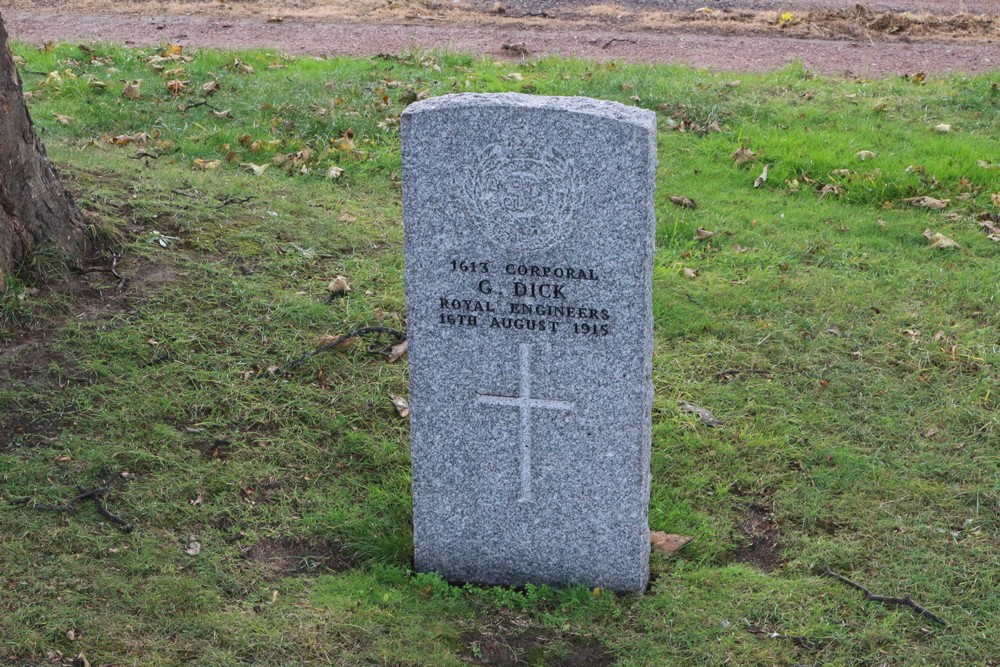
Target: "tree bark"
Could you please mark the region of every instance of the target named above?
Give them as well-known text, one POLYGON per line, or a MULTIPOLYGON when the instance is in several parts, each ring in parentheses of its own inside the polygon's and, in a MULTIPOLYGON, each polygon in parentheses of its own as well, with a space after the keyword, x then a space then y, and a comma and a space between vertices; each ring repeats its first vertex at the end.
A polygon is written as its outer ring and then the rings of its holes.
POLYGON ((57 248, 72 262, 82 259, 87 250, 88 244, 83 215, 57 176, 34 129, 22 93, 21 83, 8 43, 8 33, 0 14, 0 293, 5 289, 6 280, 31 251, 43 245, 51 245, 57 248))

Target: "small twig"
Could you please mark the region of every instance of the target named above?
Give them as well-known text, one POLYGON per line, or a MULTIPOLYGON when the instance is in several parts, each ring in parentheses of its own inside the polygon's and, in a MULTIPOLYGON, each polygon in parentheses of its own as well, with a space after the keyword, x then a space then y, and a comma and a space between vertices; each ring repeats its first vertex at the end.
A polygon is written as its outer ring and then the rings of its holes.
POLYGON ((128 156, 132 159, 139 159, 146 158, 159 159, 160 155, 148 152, 143 149, 139 149, 133 156, 128 156))
POLYGON ((747 623, 747 631, 752 634, 765 636, 769 639, 789 640, 799 647, 806 649, 812 649, 822 645, 825 640, 820 640, 814 641, 802 636, 787 635, 774 631, 769 631, 757 626, 747 623))
MULTIPOLYGON (((325 343, 314 350, 306 353, 288 362, 277 371, 277 373, 284 373, 296 367, 327 350, 335 348, 352 338, 373 334, 381 335, 386 334, 393 336, 397 344, 406 338, 406 333, 387 327, 377 326, 359 328, 325 343)), ((379 352, 373 348, 370 348, 369 352, 379 352)))
POLYGON ((233 204, 242 204, 246 203, 255 198, 253 195, 242 198, 226 197, 222 199, 220 204, 215 209, 220 209, 228 205, 233 204))
POLYGON ((717 373, 713 376, 719 380, 724 380, 731 377, 735 377, 743 374, 750 375, 757 375, 770 376, 772 375, 771 371, 760 369, 749 369, 736 368, 732 369, 728 369, 717 373))
POLYGON ((529 17, 546 18, 554 18, 554 16, 549 14, 545 12, 528 12, 519 16, 511 16, 513 19, 529 17))
MULTIPOLYGON (((126 533, 132 532, 133 527, 124 520, 110 512, 101 499, 111 490, 107 485, 88 490, 78 486, 78 494, 62 505, 52 505, 36 503, 30 505, 31 509, 45 511, 68 512, 74 512, 78 503, 92 499, 99 514, 126 533)), ((31 499, 27 498, 22 498, 11 501, 11 505, 22 506, 27 506, 31 499)))
POLYGON ((176 189, 172 189, 171 193, 190 198, 197 199, 201 197, 201 194, 199 193, 194 194, 180 190, 176 189))
POLYGON ((121 293, 123 290, 127 282, 127 278, 119 274, 116 269, 118 262, 121 257, 121 253, 117 252, 112 252, 112 262, 110 270, 113 276, 114 276, 120 280, 116 288, 116 292, 121 293))
POLYGON ((602 46, 602 49, 607 49, 613 44, 617 42, 636 44, 638 43, 635 40, 626 38, 612 38, 602 46))
POLYGON ((206 101, 200 101, 192 104, 184 104, 179 107, 179 111, 182 112, 195 108, 203 106, 207 107, 217 112, 222 110, 206 101))
POLYGON ((835 578, 841 582, 861 592, 865 595, 866 600, 878 602, 889 605, 906 606, 910 607, 919 614, 935 622, 945 626, 949 625, 947 621, 927 609, 915 601, 908 595, 901 597, 886 596, 873 594, 869 589, 827 568, 824 574, 831 577, 835 578))

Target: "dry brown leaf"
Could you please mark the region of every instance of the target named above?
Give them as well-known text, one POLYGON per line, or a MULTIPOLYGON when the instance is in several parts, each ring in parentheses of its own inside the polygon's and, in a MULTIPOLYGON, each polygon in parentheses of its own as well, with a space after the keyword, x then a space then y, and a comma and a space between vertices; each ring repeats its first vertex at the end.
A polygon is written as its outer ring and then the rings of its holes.
POLYGON ((977 166, 983 169, 989 170, 993 170, 1000 169, 1000 164, 989 163, 989 162, 982 160, 977 160, 977 166))
POLYGON ((696 240, 705 240, 715 236, 716 233, 706 229, 699 227, 696 231, 695 236, 696 240))
POLYGON ((925 229, 923 234, 931 243, 931 248, 942 249, 960 248, 961 246, 953 240, 939 233, 932 233, 930 229, 925 229))
POLYGON ((994 206, 1000 207, 1000 193, 995 193, 991 194, 991 201, 994 206))
POLYGON ((868 150, 860 150, 854 156, 863 161, 876 157, 876 153, 872 151, 868 150))
POLYGON ((345 276, 341 275, 337 275, 329 284, 327 288, 331 298, 345 295, 351 291, 351 288, 345 276))
POLYGON ((221 160, 208 160, 197 158, 193 162, 193 170, 205 171, 217 169, 221 164, 221 160))
POLYGON ((186 90, 188 84, 186 81, 174 79, 167 82, 166 85, 167 88, 175 97, 178 96, 186 90))
POLYGON ((269 15, 266 20, 267 23, 281 23, 283 20, 283 18, 277 15, 269 15))
POLYGON ((685 278, 692 279, 696 278, 698 276, 698 272, 696 270, 689 268, 683 268, 682 273, 685 278))
POLYGON ((213 80, 206 83, 201 86, 202 91, 207 95, 211 95, 217 92, 221 89, 221 85, 216 81, 213 80))
POLYGON ((689 198, 681 196, 670 196, 669 199, 672 203, 678 206, 692 209, 696 209, 697 205, 694 201, 689 198))
POLYGON ((917 196, 919 197, 906 198, 901 201, 917 207, 936 209, 944 209, 950 203, 950 199, 939 199, 928 196, 917 196))
POLYGON ((734 161, 734 165, 737 166, 753 161, 756 154, 751 150, 745 147, 741 146, 731 156, 734 161))
POLYGON ((134 100, 139 99, 141 95, 141 91, 140 89, 142 80, 140 79, 125 84, 122 94, 122 97, 134 100))
POLYGON ((942 123, 933 127, 933 131, 940 133, 947 133, 951 131, 951 124, 942 123))
MULTIPOLYGON (((317 341, 316 347, 317 349, 322 348, 339 339, 341 337, 327 334, 320 337, 317 341)), ((342 350, 350 347, 358 343, 359 339, 356 337, 352 337, 343 340, 339 343, 331 348, 330 349, 342 350)))
POLYGON ((404 339, 403 341, 391 347, 389 356, 388 357, 388 361, 392 363, 398 360, 408 352, 408 339, 404 339))
POLYGON ((196 556, 200 554, 201 548, 201 544, 197 540, 195 535, 191 535, 189 541, 187 548, 185 549, 185 553, 192 556, 196 556))
POLYGON ((182 56, 184 47, 183 45, 175 44, 169 44, 162 50, 162 57, 168 57, 182 56))
POLYGON ((344 212, 339 216, 338 220, 342 222, 354 222, 358 220, 357 216, 352 214, 348 212, 344 212))
POLYGON ((254 71, 253 67, 245 63, 238 59, 235 59, 232 68, 241 73, 246 74, 252 74, 254 71))
POLYGON ((905 329, 901 332, 910 338, 913 343, 918 342, 922 332, 918 329, 905 329))
POLYGON ((326 173, 326 178, 330 180, 335 180, 341 178, 345 172, 345 170, 335 165, 330 167, 329 167, 326 173))
POLYGON ((395 408, 398 415, 402 418, 408 417, 410 410, 408 403, 404 397, 394 395, 390 395, 390 398, 395 408))
POLYGON ((839 196, 844 192, 843 188, 835 184, 825 184, 819 191, 819 195, 821 198, 830 195, 835 195, 839 196))
POLYGON ((667 556, 672 555, 687 544, 693 540, 693 537, 674 534, 669 534, 659 531, 650 531, 650 542, 653 550, 667 556))
POLYGON ((56 121, 63 125, 67 125, 71 123, 73 119, 70 117, 62 114, 54 113, 52 114, 56 121))

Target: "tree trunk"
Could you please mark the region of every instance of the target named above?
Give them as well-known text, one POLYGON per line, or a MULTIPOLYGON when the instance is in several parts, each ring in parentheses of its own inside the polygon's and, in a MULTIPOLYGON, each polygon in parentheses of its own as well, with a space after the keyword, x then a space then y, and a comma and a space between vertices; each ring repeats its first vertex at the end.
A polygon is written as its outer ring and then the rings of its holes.
POLYGON ((87 249, 87 238, 83 216, 70 194, 63 186, 49 162, 42 144, 35 132, 22 93, 21 84, 8 43, 8 34, 0 14, 0 293, 5 289, 5 280, 33 249, 44 244, 55 246, 71 261, 81 260, 87 249))

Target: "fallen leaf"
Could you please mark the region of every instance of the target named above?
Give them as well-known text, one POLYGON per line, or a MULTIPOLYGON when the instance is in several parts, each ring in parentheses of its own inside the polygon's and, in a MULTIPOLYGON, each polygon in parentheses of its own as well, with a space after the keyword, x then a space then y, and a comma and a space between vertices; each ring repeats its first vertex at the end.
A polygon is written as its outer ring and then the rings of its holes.
POLYGON ((844 177, 848 177, 851 173, 849 169, 837 169, 830 172, 830 176, 844 177))
POLYGON ((239 166, 244 169, 252 172, 257 176, 262 175, 265 170, 271 165, 267 164, 259 165, 252 163, 241 163, 239 166))
POLYGON ((843 194, 844 191, 843 188, 835 184, 825 184, 819 191, 819 195, 821 198, 830 195, 838 195, 843 194))
POLYGON ((745 147, 740 146, 731 156, 734 162, 734 166, 738 166, 753 161, 755 158, 755 152, 745 147))
POLYGON ((140 79, 132 82, 126 83, 123 89, 122 97, 134 100, 140 98, 141 94, 140 88, 142 80, 140 79))
POLYGON ((221 118, 232 118, 231 109, 224 109, 222 110, 212 110, 211 112, 213 116, 221 118))
POLYGON ((354 222, 358 220, 357 216, 352 214, 348 212, 344 212, 338 217, 338 221, 345 222, 354 222))
POLYGON ((188 501, 192 506, 196 506, 202 504, 204 500, 204 489, 199 489, 196 497, 188 501))
MULTIPOLYGON (((342 337, 327 334, 320 337, 317 341, 316 348, 323 348, 333 342, 341 338, 342 337)), ((341 342, 329 349, 343 350, 356 344, 360 340, 356 337, 351 337, 341 341, 341 342)))
POLYGON ((696 278, 698 276, 698 272, 696 270, 689 268, 683 268, 682 273, 685 278, 692 279, 696 278))
POLYGON ((221 85, 216 81, 213 80, 206 83, 201 86, 201 90, 207 95, 211 95, 217 92, 221 89, 221 85))
POLYGON ((266 20, 267 23, 281 23, 283 20, 283 18, 279 16, 275 15, 269 15, 266 20))
POLYGON ((991 194, 991 201, 994 206, 1000 207, 1000 193, 995 193, 991 194))
POLYGON ((82 638, 83 635, 81 631, 75 628, 71 628, 66 634, 68 639, 71 641, 76 641, 82 638))
POLYGON ((671 555, 693 540, 693 537, 674 534, 669 534, 659 531, 650 531, 650 542, 653 549, 658 552, 665 555, 671 555))
POLYGON ((826 329, 825 332, 831 335, 838 336, 841 334, 839 327, 835 325, 832 325, 826 329))
POLYGON ((60 463, 64 463, 72 461, 72 457, 67 455, 63 455, 55 458, 54 461, 60 463))
POLYGON ((84 653, 82 652, 72 660, 72 664, 76 667, 91 667, 91 664, 84 653))
POLYGON ((921 331, 918 329, 905 329, 901 332, 910 338, 913 343, 918 342, 921 334, 921 331))
POLYGON ((53 53, 57 45, 57 42, 53 40, 44 43, 43 48, 44 52, 49 53, 53 53))
POLYGON ((195 556, 199 555, 201 550, 201 544, 196 540, 193 534, 190 539, 187 547, 185 551, 188 555, 195 556))
POLYGON ((174 79, 167 82, 166 85, 167 88, 175 97, 178 96, 186 90, 188 84, 186 81, 174 79))
POLYGON ((669 199, 675 205, 683 207, 692 209, 696 209, 697 207, 696 203, 689 198, 681 196, 670 196, 669 199))
POLYGON ((716 233, 700 227, 696 231, 695 236, 696 240, 705 240, 715 236, 716 233))
POLYGON ((221 160, 208 160, 197 158, 193 161, 193 169, 201 171, 213 170, 217 168, 221 165, 221 160))
POLYGON ((917 207, 936 209, 944 209, 950 203, 950 199, 939 199, 928 196, 917 196, 919 197, 906 198, 901 201, 917 207))
POLYGON ((330 167, 329 167, 326 173, 326 178, 332 180, 338 179, 342 177, 345 172, 345 170, 335 165, 330 167))
POLYGON ((702 7, 695 10, 693 11, 696 13, 704 14, 708 15, 713 13, 713 9, 709 7, 705 6, 707 7, 702 7))
POLYGON ((408 339, 404 339, 403 341, 391 347, 389 356, 387 357, 388 362, 392 363, 396 361, 406 354, 408 350, 408 339))
POLYGON ((755 180, 753 186, 755 188, 759 188, 766 182, 768 174, 769 164, 765 164, 763 168, 762 172, 755 180))
POLYGON ((737 243, 736 243, 731 246, 731 250, 737 253, 743 253, 751 251, 752 248, 744 247, 737 243))
POLYGON ((326 291, 330 292, 330 297, 332 298, 346 295, 346 294, 352 290, 345 276, 341 275, 337 275, 329 284, 326 291))
POLYGON ((184 46, 177 44, 169 44, 162 50, 162 56, 169 58, 172 57, 181 56, 183 52, 184 46))
POLYGON ((717 419, 710 411, 695 404, 685 401, 679 401, 680 409, 684 412, 694 413, 698 415, 702 423, 707 426, 712 427, 722 426, 723 422, 717 419))
POLYGON ((933 439, 936 434, 940 432, 941 429, 937 427, 932 427, 923 432, 922 436, 926 439, 933 439))
POLYGON ((876 153, 872 151, 868 150, 862 150, 855 153, 855 157, 863 161, 876 157, 876 153))
POLYGON ((930 229, 925 229, 923 234, 931 243, 931 248, 942 249, 960 248, 961 246, 953 240, 939 233, 932 233, 930 229))
POLYGON ((405 398, 395 395, 390 395, 390 398, 395 408, 398 415, 402 418, 408 417, 410 410, 408 403, 405 398))
POLYGON ((993 170, 1000 169, 1000 164, 990 163, 986 161, 982 160, 977 160, 977 166, 983 169, 989 170, 993 170))
POLYGON ((53 113, 53 117, 57 120, 56 121, 63 125, 67 125, 71 123, 73 119, 71 117, 61 114, 53 113))
POLYGON ((947 133, 951 131, 951 124, 942 123, 933 127, 933 131, 940 133, 947 133))
POLYGON ((254 71, 253 67, 245 63, 238 59, 235 59, 232 68, 241 73, 246 74, 252 74, 254 71))

